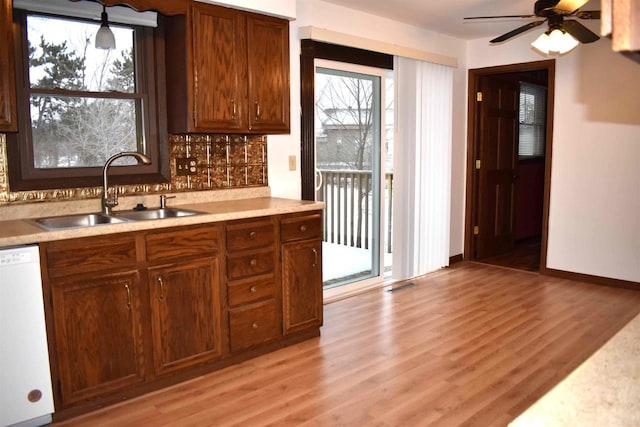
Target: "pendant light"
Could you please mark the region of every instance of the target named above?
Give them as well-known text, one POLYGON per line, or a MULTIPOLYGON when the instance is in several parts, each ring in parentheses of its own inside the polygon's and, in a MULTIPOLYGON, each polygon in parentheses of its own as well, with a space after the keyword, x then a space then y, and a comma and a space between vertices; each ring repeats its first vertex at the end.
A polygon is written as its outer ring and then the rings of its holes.
POLYGON ((95 47, 99 49, 111 50, 116 48, 115 38, 113 33, 108 24, 108 17, 106 11, 106 6, 103 5, 103 10, 101 14, 101 26, 96 34, 95 43, 95 47))

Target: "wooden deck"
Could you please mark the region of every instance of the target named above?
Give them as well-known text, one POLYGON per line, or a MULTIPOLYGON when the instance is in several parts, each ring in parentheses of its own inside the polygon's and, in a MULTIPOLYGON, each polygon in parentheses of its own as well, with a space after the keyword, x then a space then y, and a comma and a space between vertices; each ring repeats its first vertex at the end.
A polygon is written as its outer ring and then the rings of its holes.
POLYGON ((475 263, 462 263, 415 280, 415 284, 392 292, 379 290, 325 305, 325 324, 320 337, 246 362, 82 417, 56 424, 60 426, 367 426, 407 426, 506 425, 568 374, 640 312, 640 292, 581 283, 475 263))

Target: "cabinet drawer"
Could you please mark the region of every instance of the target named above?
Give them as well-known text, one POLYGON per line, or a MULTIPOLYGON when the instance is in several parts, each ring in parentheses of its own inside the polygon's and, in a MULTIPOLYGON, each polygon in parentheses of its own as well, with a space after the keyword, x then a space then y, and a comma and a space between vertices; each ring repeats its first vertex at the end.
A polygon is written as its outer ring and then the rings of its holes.
POLYGON ((276 289, 273 276, 269 275, 258 279, 253 279, 241 282, 237 282, 228 286, 228 298, 230 307, 235 307, 239 305, 251 303, 267 299, 274 298, 276 289))
POLYGON ((275 299, 263 302, 244 307, 231 310, 229 315, 230 331, 230 343, 232 352, 259 344, 265 342, 277 339, 280 335, 280 324, 277 306, 275 299))
POLYGON ((168 259, 179 258, 203 254, 214 254, 218 252, 220 240, 219 227, 202 227, 204 228, 186 229, 175 231, 159 232, 146 235, 146 255, 148 261, 155 261, 168 259))
POLYGON ((322 222, 321 213, 315 214, 285 218, 281 220, 281 241, 285 242, 297 240, 314 239, 321 238, 322 226, 322 222))
POLYGON ((275 235, 275 225, 269 220, 263 220, 254 222, 238 224, 231 224, 226 227, 226 242, 228 251, 232 252, 274 245, 275 235))
POLYGON ((75 274, 116 269, 118 270, 132 268, 136 266, 136 251, 135 238, 131 236, 109 236, 105 237, 92 238, 55 242, 46 245, 47 270, 50 278, 60 277, 75 274))
POLYGON ((275 262, 275 254, 273 250, 269 249, 268 250, 259 252, 254 252, 250 254, 245 254, 240 256, 236 255, 229 255, 227 261, 228 279, 234 280, 246 277, 270 273, 274 272, 275 262))

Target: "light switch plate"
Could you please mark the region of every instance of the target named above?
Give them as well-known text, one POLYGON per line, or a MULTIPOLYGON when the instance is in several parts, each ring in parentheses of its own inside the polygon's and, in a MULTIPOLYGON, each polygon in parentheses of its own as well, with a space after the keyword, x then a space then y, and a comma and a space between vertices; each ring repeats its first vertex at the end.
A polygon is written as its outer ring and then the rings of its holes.
POLYGON ((296 156, 294 155, 290 155, 289 158, 289 170, 291 171, 295 171, 296 169, 296 156))

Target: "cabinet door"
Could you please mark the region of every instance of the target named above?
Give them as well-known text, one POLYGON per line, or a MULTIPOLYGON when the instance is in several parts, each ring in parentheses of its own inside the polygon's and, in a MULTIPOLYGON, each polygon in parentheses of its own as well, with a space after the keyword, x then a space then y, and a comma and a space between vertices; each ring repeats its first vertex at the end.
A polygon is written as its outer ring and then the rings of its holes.
POLYGON ((16 106, 15 83, 15 76, 13 52, 12 15, 12 0, 0 0, 0 131, 17 131, 16 106))
POLYGON ((282 244, 282 271, 283 293, 283 333, 286 334, 310 328, 322 326, 322 285, 321 240, 312 240, 293 243, 282 244))
POLYGON ((233 10, 194 2, 192 22, 193 36, 193 51, 192 56, 194 80, 193 113, 194 131, 236 131, 247 127, 246 120, 246 47, 246 21, 242 15, 233 10))
POLYGON ((143 348, 141 334, 139 288, 139 275, 137 271, 130 271, 83 279, 71 278, 54 280, 52 284, 54 323, 57 347, 57 359, 61 390, 60 398, 63 406, 88 398, 109 393, 143 381, 145 376, 143 348))
POLYGON ((222 354, 221 312, 219 282, 219 265, 217 256, 204 259, 167 266, 157 267, 149 269, 152 327, 156 373, 162 374, 219 358, 222 354))
POLYGON ((287 21, 270 17, 254 15, 249 15, 247 21, 248 70, 249 86, 249 130, 254 131, 264 131, 270 133, 290 133, 289 90, 290 86, 289 75, 289 30, 287 21))

